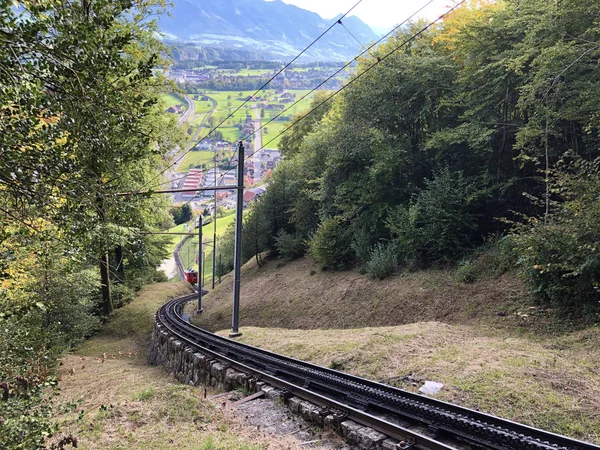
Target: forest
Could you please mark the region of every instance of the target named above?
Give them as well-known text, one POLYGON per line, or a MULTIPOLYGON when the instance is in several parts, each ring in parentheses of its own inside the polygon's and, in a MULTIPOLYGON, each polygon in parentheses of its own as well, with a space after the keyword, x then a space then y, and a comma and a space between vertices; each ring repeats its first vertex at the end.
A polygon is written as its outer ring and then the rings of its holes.
POLYGON ((0 448, 43 449, 44 439, 57 429, 52 420, 52 386, 57 385, 53 370, 57 356, 93 333, 113 309, 130 300, 137 289, 150 280, 162 278, 155 269, 167 254, 162 240, 139 233, 173 225, 172 218, 160 197, 116 197, 116 193, 140 190, 160 183, 159 171, 168 150, 183 139, 173 119, 165 115, 159 99, 173 88, 155 69, 164 65, 164 47, 156 38, 152 17, 161 10, 160 2, 148 1, 137 2, 100 0, 94 2, 20 1, 1 0, 0 11, 0 448), (100 287, 107 284, 100 274, 112 280, 112 292, 100 287))
MULTIPOLYGON (((485 274, 496 274, 516 267, 542 306, 597 322, 600 317, 600 157, 599 114, 600 5, 597 1, 479 0, 455 10, 438 25, 424 30, 426 23, 413 23, 359 62, 357 73, 333 101, 325 102, 327 93, 317 97, 309 114, 297 117, 280 143, 285 159, 276 169, 266 193, 245 220, 244 256, 247 260, 266 251, 289 258, 310 254, 326 270, 357 269, 381 279, 405 270, 454 267, 465 283, 485 274)), ((231 235, 226 245, 231 254, 231 235)))

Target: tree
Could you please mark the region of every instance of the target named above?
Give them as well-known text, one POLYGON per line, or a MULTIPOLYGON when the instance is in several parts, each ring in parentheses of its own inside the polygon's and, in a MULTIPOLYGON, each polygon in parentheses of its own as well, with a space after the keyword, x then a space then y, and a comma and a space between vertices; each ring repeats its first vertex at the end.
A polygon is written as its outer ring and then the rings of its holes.
POLYGON ((171 212, 174 221, 176 225, 182 224, 190 221, 192 217, 192 211, 191 207, 188 203, 184 203, 182 206, 172 209, 171 212))
POLYGON ((8 383, 9 401, 0 401, 0 415, 3 419, 0 448, 39 448, 55 428, 47 424, 50 414, 40 394, 44 383, 52 384, 45 368, 59 352, 92 333, 102 315, 110 312, 113 306, 111 297, 99 298, 101 282, 107 295, 109 262, 119 266, 110 274, 122 280, 120 291, 137 289, 151 277, 165 253, 165 239, 139 235, 139 231, 156 229, 169 221, 164 199, 135 197, 125 201, 114 193, 140 190, 159 178, 158 169, 167 150, 180 140, 174 120, 165 116, 159 98, 173 86, 153 70, 162 63, 163 46, 154 38, 155 26, 148 18, 161 10, 157 1, 119 2, 104 0, 93 2, 12 2, 0 0, 0 166, 0 286, 0 341, 12 341, 0 351, 0 384, 8 383), (17 376, 27 376, 27 389, 19 389, 17 376), (100 258, 104 281, 96 272, 100 258), (119 258, 112 252, 117 246, 122 247, 119 258))

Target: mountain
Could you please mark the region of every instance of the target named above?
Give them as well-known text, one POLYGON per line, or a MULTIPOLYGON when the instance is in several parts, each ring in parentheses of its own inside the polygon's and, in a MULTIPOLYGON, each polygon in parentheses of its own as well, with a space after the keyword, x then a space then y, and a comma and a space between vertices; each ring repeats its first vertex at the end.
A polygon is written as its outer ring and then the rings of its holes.
MULTIPOLYGON (((309 44, 331 25, 335 19, 325 20, 315 13, 284 3, 280 0, 269 1, 261 0, 174 0, 174 6, 171 10, 171 17, 164 16, 159 19, 159 27, 166 41, 178 43, 190 42, 200 46, 231 48, 241 50, 258 51, 275 59, 286 59, 294 56, 309 44)), ((307 52, 304 60, 346 60, 361 52, 361 44, 368 44, 378 37, 371 28, 355 16, 344 18, 343 24, 349 31, 338 24, 307 52)))

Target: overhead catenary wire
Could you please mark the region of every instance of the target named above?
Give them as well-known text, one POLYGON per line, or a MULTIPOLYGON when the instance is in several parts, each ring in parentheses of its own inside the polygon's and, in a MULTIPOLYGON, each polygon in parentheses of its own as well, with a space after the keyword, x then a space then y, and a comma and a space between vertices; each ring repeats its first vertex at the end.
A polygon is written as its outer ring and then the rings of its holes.
MULTIPOLYGON (((382 42, 431 4, 436 0, 429 0, 410 16, 393 28, 379 39, 371 44, 364 50, 329 76, 324 80, 286 108, 266 122, 261 124, 261 128, 266 126, 276 120, 306 98, 314 93, 344 70, 346 69, 356 60, 367 53, 382 42)), ((244 141, 250 138, 256 134, 256 130, 248 134, 239 140, 244 141)), ((224 178, 225 174, 224 172, 220 178, 212 184, 217 185, 224 178)), ((169 183, 169 181, 167 181, 153 187, 157 187, 169 183)), ((237 153, 237 145, 232 159, 233 161, 237 153)), ((188 204, 193 200, 191 199, 183 204, 188 204)), ((250 158, 255 152, 247 156, 250 158)), ((234 167, 230 167, 227 171, 228 172, 234 167)), ((339 23, 343 25, 340 18, 339 23)), ((273 139, 268 142, 271 143, 273 139)), ((359 44, 361 43, 357 40, 359 44)))
MULTIPOLYGON (((301 117, 294 123, 283 130, 259 148, 244 158, 243 163, 254 156, 258 152, 264 149, 281 136, 300 123, 322 106, 349 86, 354 83, 375 67, 406 45, 411 42, 464 3, 467 0, 460 0, 445 12, 413 34, 409 37, 405 39, 397 46, 381 57, 377 57, 376 61, 360 73, 339 89, 335 91, 301 117)), ((409 20, 429 5, 434 0, 430 0, 402 23, 393 28, 393 29, 354 58, 353 61, 357 58, 363 55, 380 42, 394 32, 409 20)), ((340 72, 349 66, 352 62, 349 62, 300 99, 289 106, 284 112, 309 95, 340 72)), ((256 130, 241 139, 243 141, 256 134, 256 130)), ((281 115, 281 113, 261 126, 261 128, 274 120, 281 115)))
POLYGON ((247 103, 270 84, 274 79, 282 73, 292 64, 314 45, 332 29, 344 18, 354 10, 363 0, 358 0, 352 7, 337 20, 333 23, 299 53, 258 89, 253 94, 249 96, 236 108, 216 126, 208 132, 206 136, 202 137, 199 141, 191 145, 189 149, 187 150, 152 180, 149 182, 151 183, 167 171, 184 158, 186 154, 190 152, 192 148, 201 143, 219 128, 247 103))
MULTIPOLYGON (((430 0, 410 16, 387 33, 378 40, 373 43, 350 61, 345 64, 308 92, 307 93, 263 124, 261 124, 261 128, 276 120, 303 100, 314 93, 340 73, 347 68, 356 60, 367 53, 376 46, 386 39, 410 20, 422 11, 428 6, 436 0, 430 0)), ((256 130, 240 139, 240 140, 244 141, 256 134, 256 130)), ((272 139, 269 143, 273 141, 272 139)))
MULTIPOLYGON (((367 53, 371 55, 370 50, 377 46, 436 0, 429 0, 410 16, 393 28, 379 39, 371 44, 364 50, 329 76, 315 87, 266 122, 261 124, 261 128, 266 126, 276 120, 306 98, 308 97, 344 70, 360 57, 367 53)), ((336 22, 341 24, 352 36, 361 46, 362 44, 356 38, 342 23, 343 16, 336 22)), ((219 182, 224 178, 226 172, 230 171, 232 168, 231 166, 227 171, 220 176, 212 185, 218 186, 219 182)), ((240 139, 241 141, 245 141, 256 134, 256 130, 240 139)), ((260 149, 249 155, 248 159, 268 144, 272 142, 284 132, 282 132, 260 149)), ((175 180, 167 181, 154 186, 150 190, 160 186, 186 177, 185 176, 175 180)), ((236 145, 234 155, 231 160, 234 160, 237 153, 237 147, 236 145)), ((190 203, 193 199, 189 199, 182 206, 190 203)), ((217 125, 211 132, 217 129, 217 125)))
POLYGON ((461 0, 455 4, 455 5, 412 35, 403 41, 397 46, 383 56, 377 58, 375 62, 360 73, 339 89, 334 92, 302 116, 293 124, 286 128, 258 149, 248 155, 244 161, 250 158, 255 154, 265 148, 295 126, 296 126, 335 96, 364 76, 368 72, 388 58, 407 44, 411 42, 418 37, 436 23, 442 19, 454 10, 461 6, 467 0, 461 0))

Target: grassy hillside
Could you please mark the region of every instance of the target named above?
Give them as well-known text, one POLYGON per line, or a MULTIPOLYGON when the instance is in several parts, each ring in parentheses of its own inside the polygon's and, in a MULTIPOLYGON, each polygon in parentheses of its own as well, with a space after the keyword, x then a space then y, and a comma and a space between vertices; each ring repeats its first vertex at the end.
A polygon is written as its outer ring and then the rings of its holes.
MULTIPOLYGON (((240 321, 243 342, 415 391, 427 380, 439 381, 445 386, 436 397, 555 432, 600 443, 600 418, 597 414, 600 396, 600 328, 578 330, 554 317, 552 312, 534 307, 516 276, 509 274, 468 284, 456 281, 452 271, 434 270, 404 274, 381 282, 355 272, 322 272, 309 258, 291 262, 269 261, 260 269, 253 260, 243 267, 240 321)), ((231 275, 227 275, 220 286, 204 298, 204 314, 192 319, 202 326, 226 334, 231 328, 231 275)))
MULTIPOLYGON (((241 313, 243 326, 273 327, 310 329, 321 328, 349 328, 398 325, 422 321, 439 321, 449 323, 491 323, 500 327, 528 327, 534 314, 522 302, 525 294, 520 282, 513 276, 506 275, 469 284, 465 284, 455 280, 452 272, 433 270, 405 274, 382 281, 354 272, 324 272, 310 259, 306 258, 290 262, 271 261, 259 269, 253 259, 244 266, 242 278, 241 313)), ((213 330, 224 329, 230 327, 232 286, 229 274, 215 290, 206 296, 206 313, 199 320, 200 325, 213 330)))
POLYGON ((155 450, 178 449, 219 449, 223 450, 298 449, 304 448, 290 437, 272 436, 246 426, 241 418, 235 415, 233 409, 218 406, 212 401, 203 398, 203 389, 179 384, 161 367, 148 367, 145 362, 154 313, 167 299, 189 292, 189 286, 183 283, 161 283, 146 287, 132 303, 116 311, 99 335, 91 339, 75 352, 62 358, 61 365, 60 393, 55 401, 60 431, 49 443, 57 443, 62 437, 71 434, 77 438, 79 449, 150 449, 155 450))

